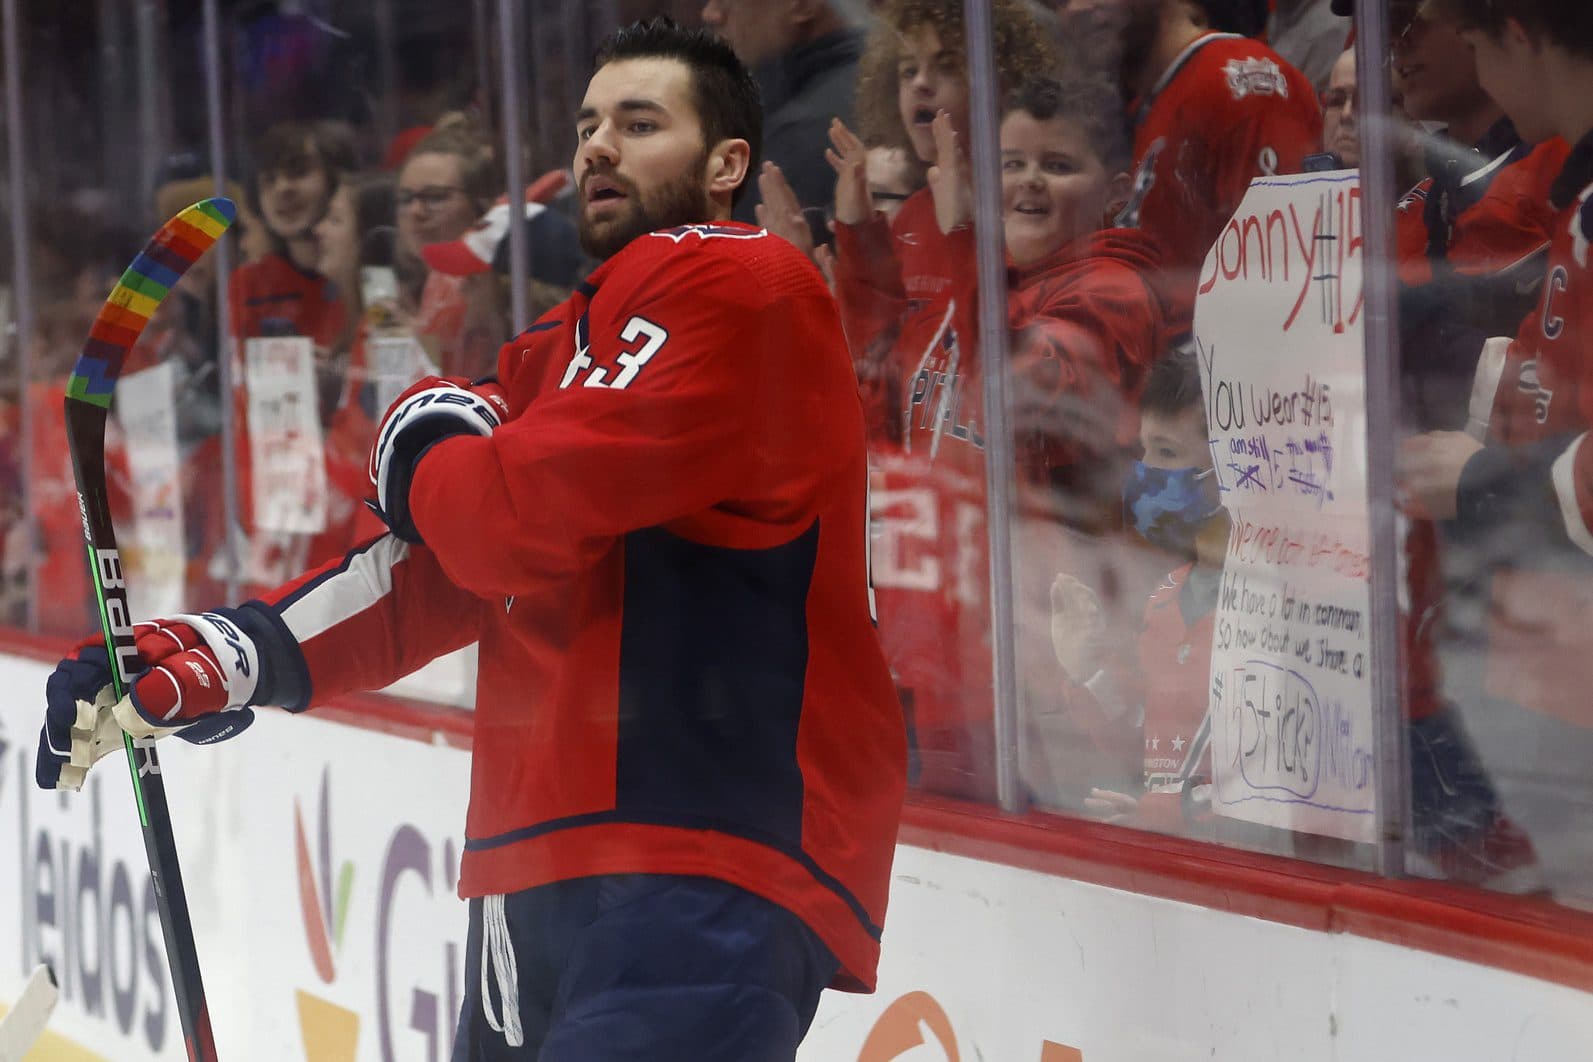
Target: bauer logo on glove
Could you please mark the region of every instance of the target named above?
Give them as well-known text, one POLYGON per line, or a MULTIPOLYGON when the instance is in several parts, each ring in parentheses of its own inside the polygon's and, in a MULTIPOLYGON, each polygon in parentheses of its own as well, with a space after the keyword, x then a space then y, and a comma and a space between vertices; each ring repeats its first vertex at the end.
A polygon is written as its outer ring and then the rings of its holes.
POLYGON ((43 789, 80 789, 92 764, 122 747, 124 733, 141 742, 173 734, 193 744, 209 744, 235 736, 254 721, 250 703, 258 688, 259 656, 253 640, 230 618, 216 611, 136 624, 133 630, 140 672, 124 697, 115 699, 111 683, 110 660, 99 635, 85 640, 70 657, 60 663, 46 682, 46 719, 41 731, 36 767, 36 780, 43 789))

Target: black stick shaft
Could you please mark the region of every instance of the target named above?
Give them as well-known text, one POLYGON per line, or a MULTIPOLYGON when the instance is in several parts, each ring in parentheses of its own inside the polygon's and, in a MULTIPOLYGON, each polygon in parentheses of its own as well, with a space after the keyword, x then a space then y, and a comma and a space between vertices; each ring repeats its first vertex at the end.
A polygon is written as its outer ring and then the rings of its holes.
MULTIPOLYGON (((190 1062, 215 1062, 217 1056, 163 780, 152 739, 137 741, 124 735, 135 797, 183 1034, 190 1062)), ((104 431, 107 412, 103 407, 69 398, 66 402, 67 432, 102 629, 112 663, 112 686, 118 699, 126 693, 137 666, 124 574, 116 544, 106 487, 104 431)))

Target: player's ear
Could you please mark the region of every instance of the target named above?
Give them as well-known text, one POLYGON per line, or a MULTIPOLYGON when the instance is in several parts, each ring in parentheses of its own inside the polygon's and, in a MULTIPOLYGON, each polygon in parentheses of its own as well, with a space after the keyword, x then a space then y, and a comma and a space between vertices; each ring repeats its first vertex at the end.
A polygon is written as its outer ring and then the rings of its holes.
POLYGON ((717 197, 722 193, 727 201, 743 183, 750 178, 751 150, 748 141, 738 138, 728 138, 721 141, 710 151, 706 169, 707 187, 710 195, 717 197))

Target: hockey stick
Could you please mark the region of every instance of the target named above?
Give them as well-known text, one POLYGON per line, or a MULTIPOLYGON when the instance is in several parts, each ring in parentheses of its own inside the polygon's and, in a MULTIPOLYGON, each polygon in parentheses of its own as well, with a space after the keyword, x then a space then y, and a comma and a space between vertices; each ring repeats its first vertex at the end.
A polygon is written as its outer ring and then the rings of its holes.
MULTIPOLYGON (((123 570, 116 545, 106 485, 103 436, 111 398, 125 358, 153 313, 185 271, 227 230, 237 213, 231 200, 217 197, 190 206, 167 222, 128 267, 98 314, 69 379, 65 408, 66 429, 104 640, 112 662, 111 675, 114 694, 120 700, 139 669, 123 570)), ((159 763, 151 740, 136 741, 123 736, 189 1062, 213 1062, 217 1057, 159 763)))
POLYGON ((40 965, 35 968, 16 1003, 0 1020, 0 1062, 20 1062, 43 1033, 59 996, 57 984, 49 965, 40 965))

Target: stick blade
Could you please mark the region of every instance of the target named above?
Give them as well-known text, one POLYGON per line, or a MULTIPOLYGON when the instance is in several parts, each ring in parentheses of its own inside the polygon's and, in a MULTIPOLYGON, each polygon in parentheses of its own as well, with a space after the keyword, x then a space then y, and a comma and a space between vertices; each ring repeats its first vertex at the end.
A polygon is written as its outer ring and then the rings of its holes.
POLYGON ((123 273, 98 314, 71 372, 67 390, 69 398, 107 408, 124 360, 155 311, 191 265, 209 249, 232 224, 237 214, 236 204, 224 197, 215 197, 190 205, 166 222, 123 273))
POLYGON ((0 1020, 0 1062, 20 1062, 44 1031, 59 997, 58 987, 49 965, 42 964, 34 969, 15 1005, 0 1020))

